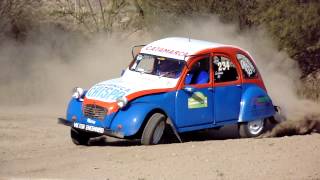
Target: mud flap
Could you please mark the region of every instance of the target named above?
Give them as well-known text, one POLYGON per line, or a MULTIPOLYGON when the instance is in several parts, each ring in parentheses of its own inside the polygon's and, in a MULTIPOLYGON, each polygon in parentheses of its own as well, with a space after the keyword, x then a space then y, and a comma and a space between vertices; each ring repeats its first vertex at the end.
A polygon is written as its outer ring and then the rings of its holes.
POLYGON ((183 142, 176 128, 172 122, 173 121, 169 118, 167 118, 167 121, 168 123, 171 127, 173 131, 180 143, 184 143, 183 142))
POLYGON ((280 123, 286 120, 285 116, 281 113, 281 108, 278 106, 274 106, 276 112, 274 116, 270 118, 270 122, 274 124, 280 123))

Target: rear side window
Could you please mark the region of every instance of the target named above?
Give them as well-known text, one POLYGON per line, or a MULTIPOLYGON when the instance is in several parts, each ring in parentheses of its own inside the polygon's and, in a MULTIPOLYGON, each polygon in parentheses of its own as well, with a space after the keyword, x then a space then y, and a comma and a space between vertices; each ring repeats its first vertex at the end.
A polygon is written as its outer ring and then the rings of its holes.
POLYGON ((245 56, 241 54, 237 54, 236 56, 238 60, 240 63, 242 71, 246 79, 247 78, 255 78, 257 76, 257 72, 255 67, 251 61, 250 59, 245 56))
POLYGON ((213 57, 214 73, 214 79, 216 83, 224 82, 228 82, 238 80, 239 77, 237 72, 235 64, 228 58, 223 56, 215 56, 213 57))

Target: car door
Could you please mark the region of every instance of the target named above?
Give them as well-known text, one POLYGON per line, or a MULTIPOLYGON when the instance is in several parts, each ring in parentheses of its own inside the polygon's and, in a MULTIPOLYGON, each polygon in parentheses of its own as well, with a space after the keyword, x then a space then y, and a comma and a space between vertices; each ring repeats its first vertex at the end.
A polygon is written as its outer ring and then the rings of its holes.
POLYGON ((224 54, 214 54, 212 58, 213 69, 214 73, 214 111, 215 123, 222 123, 228 121, 234 121, 238 120, 240 108, 240 104, 242 92, 242 88, 241 84, 240 75, 237 63, 233 59, 228 56, 224 54))
POLYGON ((209 56, 206 57, 200 57, 192 63, 188 70, 187 74, 183 80, 183 88, 177 91, 176 100, 176 124, 178 128, 189 127, 208 124, 213 124, 213 106, 212 75, 212 70, 209 56))

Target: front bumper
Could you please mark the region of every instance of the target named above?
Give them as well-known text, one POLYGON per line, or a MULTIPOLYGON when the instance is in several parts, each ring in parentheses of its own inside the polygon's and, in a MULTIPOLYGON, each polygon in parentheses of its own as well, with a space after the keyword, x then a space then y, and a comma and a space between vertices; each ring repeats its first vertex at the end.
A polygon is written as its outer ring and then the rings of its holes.
MULTIPOLYGON (((71 122, 63 118, 58 118, 58 124, 61 124, 72 127, 73 128, 85 131, 92 132, 90 133, 94 132, 98 134, 114 137, 119 138, 124 138, 124 135, 120 132, 111 130, 111 129, 104 128, 103 133, 99 133, 94 131, 90 131, 86 130, 88 128, 79 128, 74 126, 74 122, 71 122)), ((83 124, 86 126, 88 125, 83 124)))

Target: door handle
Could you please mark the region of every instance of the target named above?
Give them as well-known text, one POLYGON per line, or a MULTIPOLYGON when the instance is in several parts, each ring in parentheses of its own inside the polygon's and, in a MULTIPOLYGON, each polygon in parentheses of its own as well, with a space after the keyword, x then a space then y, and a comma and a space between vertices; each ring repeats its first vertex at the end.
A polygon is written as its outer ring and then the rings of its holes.
POLYGON ((210 91, 213 91, 215 89, 211 87, 207 89, 210 91))

